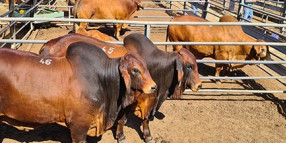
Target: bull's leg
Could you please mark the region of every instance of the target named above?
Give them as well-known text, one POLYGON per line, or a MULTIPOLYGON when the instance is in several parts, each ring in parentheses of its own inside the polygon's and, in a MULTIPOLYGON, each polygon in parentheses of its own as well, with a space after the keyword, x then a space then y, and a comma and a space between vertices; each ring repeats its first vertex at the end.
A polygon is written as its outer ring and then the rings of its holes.
POLYGON ((126 114, 124 114, 118 121, 117 129, 116 130, 116 134, 117 142, 120 143, 125 143, 126 142, 126 138, 123 131, 123 128, 125 124, 126 118, 126 114))
POLYGON ((173 45, 173 51, 178 51, 182 48, 184 47, 181 45, 173 45))
POLYGON ((145 143, 150 143, 154 142, 153 137, 151 135, 149 127, 149 119, 145 119, 144 121, 143 119, 143 133, 145 141, 145 143))
POLYGON ((79 24, 81 25, 79 27, 86 29, 88 24, 88 23, 83 22, 79 24))
POLYGON ((228 66, 229 65, 223 65, 223 71, 222 76, 226 76, 228 71, 229 71, 228 66))
POLYGON ((114 25, 114 37, 118 40, 120 35, 121 27, 122 29, 122 24, 116 24, 118 25, 114 25))
MULTIPOLYGON (((217 64, 215 65, 216 69, 215 77, 219 77, 220 75, 220 71, 222 70, 223 66, 222 64, 217 64)), ((214 80, 216 81, 216 84, 220 84, 222 82, 218 79, 214 80)))
POLYGON ((89 127, 88 125, 81 125, 75 124, 71 124, 70 127, 72 142, 73 143, 86 143, 86 138, 89 127))

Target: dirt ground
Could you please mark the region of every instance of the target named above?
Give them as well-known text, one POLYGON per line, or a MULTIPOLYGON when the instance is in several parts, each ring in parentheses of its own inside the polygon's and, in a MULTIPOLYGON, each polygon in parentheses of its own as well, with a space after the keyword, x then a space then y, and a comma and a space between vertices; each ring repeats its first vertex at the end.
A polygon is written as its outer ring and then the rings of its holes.
MULTIPOLYGON (((236 93, 218 93, 201 92, 193 93, 184 94, 182 100, 169 100, 165 101, 160 110, 156 115, 156 118, 150 122, 151 133, 156 143, 191 143, 228 142, 243 143, 247 142, 262 143, 286 143, 286 138, 285 134, 286 130, 286 112, 285 94, 258 94, 246 93, 242 94, 236 93)), ((41 126, 40 128, 29 131, 23 131, 2 123, 0 126, 0 140, 4 143, 29 142, 62 142, 67 143, 71 142, 69 129, 55 124, 41 126)), ((203 89, 215 88, 220 89, 276 90, 285 90, 286 88, 276 80, 271 79, 265 80, 223 80, 222 84, 215 84, 210 80, 203 80, 203 89)), ((124 129, 128 143, 144 143, 140 125, 140 119, 130 115, 124 129)), ((62 27, 51 27, 39 29, 36 34, 35 39, 43 40, 47 40, 70 33, 71 27, 68 28, 63 25, 62 27)), ((240 71, 229 73, 229 76, 270 76, 255 65, 251 66, 248 65, 240 71)), ((116 143, 114 137, 113 130, 109 130, 101 137, 88 137, 87 142, 112 143, 116 143)), ((160 42, 165 41, 166 28, 152 28, 151 33, 151 40, 160 42)), ((214 76, 215 69, 213 64, 199 64, 199 71, 202 76, 214 76)), ((33 44, 35 45, 24 44, 20 49, 37 53, 42 44, 33 44)), ((152 11, 140 11, 137 15, 156 15, 167 16, 166 12, 152 11)), ((132 26, 120 39, 133 32, 145 33, 142 27, 132 26)), ((217 18, 208 16, 209 21, 217 21, 217 18)), ((169 21, 169 19, 164 18, 152 20, 160 20, 169 21)), ((106 31, 112 34, 112 30, 106 31)), ((164 46, 158 46, 163 50, 164 46)))

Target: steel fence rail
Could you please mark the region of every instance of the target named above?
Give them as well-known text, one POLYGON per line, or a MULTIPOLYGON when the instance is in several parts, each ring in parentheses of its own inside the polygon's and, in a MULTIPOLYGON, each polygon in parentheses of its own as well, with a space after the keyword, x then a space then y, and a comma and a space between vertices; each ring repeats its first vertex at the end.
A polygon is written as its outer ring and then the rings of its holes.
POLYGON ((286 20, 286 18, 272 13, 265 11, 264 11, 260 9, 256 8, 243 4, 240 3, 240 5, 254 10, 257 11, 261 12, 261 13, 269 15, 274 17, 277 18, 284 20, 286 20))
MULTIPOLYGON (((242 90, 244 89, 240 90, 232 90, 216 89, 201 89, 195 92, 221 92, 222 92, 226 93, 224 92, 229 93, 286 93, 286 91, 284 90, 242 90)), ((191 89, 186 89, 184 92, 184 94, 189 94, 194 93, 194 91, 189 90, 191 89)))
MULTIPOLYGON (((217 60, 216 61, 210 60, 197 60, 198 63, 223 63, 227 64, 231 63, 244 64, 242 63, 247 64, 286 64, 286 61, 233 61, 217 60)), ((29 43, 40 44, 44 44, 48 42, 50 40, 18 40, 4 39, 0 39, 0 43, 29 43)), ((117 43, 118 45, 118 42, 108 42, 110 43, 114 43, 112 44, 117 43)), ((185 42, 179 43, 181 42, 177 42, 180 44, 185 43, 185 42)), ((205 44, 202 42, 200 42, 200 44, 205 44)), ((121 41, 120 44, 123 44, 121 41)), ((156 45, 156 42, 153 43, 156 45)), ((190 43, 191 42, 186 42, 188 43, 190 43)), ((193 42, 196 43, 198 42, 193 42)), ((212 42, 207 42, 210 43, 212 42)), ((263 43, 262 45, 264 45, 263 43)))
MULTIPOLYGON (((199 2, 195 0, 140 0, 143 2, 147 2, 145 1, 149 2, 147 1, 154 2, 199 2)), ((205 0, 201 0, 203 1, 199 1, 202 2, 207 2, 205 0)))
MULTIPOLYGON (((285 46, 286 48, 286 43, 270 42, 152 42, 156 45, 261 45, 278 46, 285 46)), ((0 39, 0 42, 3 43, 26 43, 43 44, 45 43, 49 40, 20 40, 0 39)), ((115 41, 108 41, 109 43, 123 45, 123 42, 115 41)))
POLYGON ((1 16, 0 21, 39 21, 52 22, 50 21, 57 22, 78 22, 97 23, 113 23, 128 24, 132 24, 151 25, 195 25, 214 26, 219 26, 223 25, 230 26, 243 26, 241 25, 248 26, 256 26, 275 27, 286 27, 286 24, 276 24, 256 23, 252 23, 232 22, 180 22, 152 21, 134 21, 124 20, 104 19, 77 19, 57 18, 26 18, 28 17, 22 18, 10 18, 2 17, 1 16))
POLYGON ((212 76, 208 77, 198 77, 201 79, 216 79, 231 80, 246 80, 261 79, 286 79, 286 76, 278 76, 264 77, 217 77, 212 76))
POLYGON ((199 63, 216 63, 231 64, 231 63, 238 64, 286 64, 286 61, 259 61, 243 60, 239 61, 229 60, 196 60, 198 64, 199 63))

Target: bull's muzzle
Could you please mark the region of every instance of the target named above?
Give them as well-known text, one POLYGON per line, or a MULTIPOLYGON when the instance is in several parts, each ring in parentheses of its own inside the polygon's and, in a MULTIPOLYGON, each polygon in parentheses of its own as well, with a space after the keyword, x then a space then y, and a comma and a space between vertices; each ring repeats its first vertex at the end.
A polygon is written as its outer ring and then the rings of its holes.
POLYGON ((197 83, 193 86, 192 86, 191 90, 194 91, 198 91, 201 87, 202 89, 202 82, 200 81, 197 83))
POLYGON ((143 10, 144 8, 142 4, 140 3, 138 3, 137 6, 137 10, 143 10))
POLYGON ((143 92, 146 94, 149 94, 155 92, 157 88, 157 86, 155 82, 153 82, 147 86, 143 88, 143 92))

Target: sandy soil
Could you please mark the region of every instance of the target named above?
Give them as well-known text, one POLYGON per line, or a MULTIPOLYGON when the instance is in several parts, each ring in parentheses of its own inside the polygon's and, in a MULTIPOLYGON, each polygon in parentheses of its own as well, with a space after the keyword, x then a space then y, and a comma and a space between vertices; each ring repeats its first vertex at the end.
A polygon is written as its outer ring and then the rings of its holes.
MULTIPOLYGON (((156 117, 150 124, 151 133, 156 143, 186 143, 199 142, 203 143, 216 142, 236 142, 282 143, 286 142, 286 138, 285 134, 286 130, 286 113, 285 94, 252 94, 248 93, 242 94, 235 93, 231 94, 223 93, 200 93, 193 93, 185 94, 181 100, 167 100, 156 115, 156 117)), ((70 133, 68 129, 59 125, 52 124, 43 126, 35 130, 27 131, 19 130, 11 126, 4 124, 0 124, 0 141, 5 143, 26 142, 71 142, 70 133)), ((215 84, 209 80, 203 80, 203 88, 231 89, 280 90, 286 90, 285 86, 281 85, 278 81, 272 79, 270 80, 224 80, 221 85, 215 84)), ((130 115, 124 131, 129 143, 138 143, 143 142, 140 124, 140 120, 132 115, 130 115)), ((51 27, 38 30, 36 39, 46 40, 67 34, 71 30, 64 27, 51 27)), ((229 76, 269 76, 263 71, 255 65, 244 67, 241 71, 229 73, 229 76)), ((101 138, 87 137, 88 142, 115 143, 116 141, 113 134, 113 130, 109 130, 101 138)), ((151 31, 151 41, 165 41, 165 28, 153 28, 151 31)), ((215 71, 213 64, 199 64, 199 69, 201 76, 213 76, 215 71)), ((35 44, 33 45, 24 45, 20 48, 24 51, 28 46, 31 52, 37 53, 41 44, 35 44)), ((164 16, 168 14, 162 12, 140 11, 137 15, 158 15, 164 16)), ((131 31, 143 33, 143 29, 139 27, 130 27, 131 31)), ((128 31, 120 39, 132 32, 128 31)), ((212 22, 217 18, 209 18, 212 22)), ((167 21, 170 19, 161 19, 167 21)))

